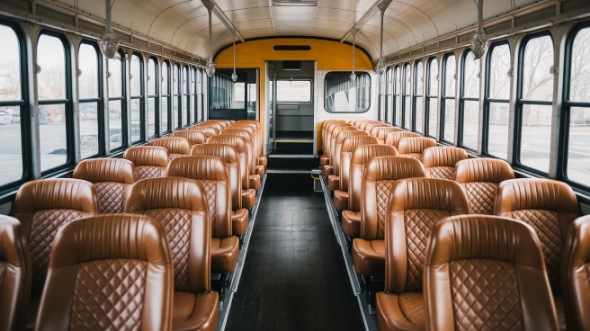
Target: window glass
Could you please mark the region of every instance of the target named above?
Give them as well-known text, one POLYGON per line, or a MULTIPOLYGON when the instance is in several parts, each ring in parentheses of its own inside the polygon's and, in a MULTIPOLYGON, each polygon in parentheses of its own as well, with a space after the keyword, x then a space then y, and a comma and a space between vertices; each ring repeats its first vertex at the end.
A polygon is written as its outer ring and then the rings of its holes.
POLYGON ((123 146, 123 142, 122 121, 122 100, 114 100, 109 102, 109 130, 110 148, 115 149, 123 146))
POLYGON ((123 95, 122 74, 123 74, 122 59, 122 53, 117 53, 115 58, 108 60, 108 75, 107 73, 108 81, 108 94, 109 98, 120 97, 123 95))
POLYGON ((141 140, 141 122, 142 124, 141 111, 142 107, 141 103, 143 94, 143 71, 142 60, 139 55, 133 54, 131 58, 131 72, 129 81, 130 87, 130 102, 129 106, 130 124, 130 132, 131 142, 134 143, 141 140))
POLYGON ((147 83, 148 87, 147 118, 147 137, 152 137, 156 135, 156 110, 157 88, 158 77, 157 74, 157 64, 156 59, 150 58, 148 62, 148 70, 147 83))
POLYGON ((141 99, 130 99, 130 116, 131 126, 130 124, 131 141, 134 142, 139 141, 141 138, 141 99))
POLYGON ((183 66, 182 72, 181 87, 180 85, 182 96, 182 105, 181 122, 181 126, 186 126, 188 122, 188 100, 186 96, 187 96, 188 90, 189 85, 188 70, 187 66, 183 66))
POLYGON ((511 65, 511 54, 508 44, 501 44, 490 47, 491 54, 489 57, 489 70, 488 85, 489 95, 488 108, 488 128, 487 151, 488 154, 502 158, 507 159, 508 140, 509 128, 509 107, 510 85, 510 78, 509 73, 511 65))
POLYGON ((170 67, 168 62, 163 62, 162 67, 161 87, 162 93, 161 108, 160 112, 161 126, 161 132, 163 133, 169 131, 169 95, 170 91, 169 87, 170 79, 170 67))
POLYGON ((455 56, 451 54, 446 56, 446 59, 444 63, 445 66, 444 87, 445 85, 443 101, 444 120, 443 127, 443 139, 449 142, 453 143, 455 139, 455 127, 456 105, 454 95, 455 97, 456 81, 456 61, 455 56))
POLYGON ((46 35, 41 35, 38 44, 38 56, 36 62, 41 71, 37 74, 38 86, 38 93, 39 99, 46 99, 53 100, 66 98, 66 70, 65 51, 63 42, 57 37, 46 35))
POLYGON ((109 101, 108 105, 110 150, 113 150, 122 147, 125 142, 123 135, 123 125, 124 121, 123 108, 122 104, 124 100, 123 86, 124 68, 124 64, 125 55, 119 51, 114 58, 108 60, 108 79, 109 101))
POLYGON ((402 119, 402 79, 400 66, 396 66, 395 71, 394 79, 395 83, 394 82, 395 92, 395 124, 399 126, 403 126, 402 119))
POLYGON ((141 73, 142 61, 138 55, 133 54, 131 58, 131 62, 129 82, 130 86, 130 96, 142 96, 142 77, 141 73))
POLYGON ((41 163, 41 170, 43 171, 54 168, 58 166, 63 165, 67 162, 67 137, 65 104, 39 104, 39 119, 41 163))
POLYGON ((415 80, 414 103, 415 131, 419 132, 423 132, 423 104, 422 97, 424 93, 423 67, 422 62, 417 62, 415 65, 415 75, 414 82, 415 80))
POLYGON ((462 117, 462 146, 476 150, 478 146, 478 135, 480 131, 479 124, 479 96, 480 80, 478 76, 479 74, 479 60, 475 59, 473 52, 469 51, 465 54, 464 60, 463 75, 462 117))
POLYGON ((405 64, 403 70, 403 108, 404 122, 403 127, 407 129, 411 129, 411 104, 410 100, 411 86, 411 73, 409 64, 405 64))
POLYGON ((523 64, 522 99, 529 100, 551 101, 553 96, 553 76, 551 72, 554 62, 552 39, 548 36, 543 36, 530 39, 526 44, 524 51, 523 64))
POLYGON ((21 65, 20 58, 21 52, 19 40, 14 30, 8 26, 0 25, 0 40, 2 40, 2 52, 0 52, 0 101, 10 105, 0 107, 0 139, 2 142, 0 148, 0 186, 23 178, 23 153, 21 133, 21 105, 17 102, 22 99, 21 92, 21 65))
POLYGON ((180 68, 179 64, 175 64, 172 75, 172 106, 171 119, 173 128, 178 128, 179 126, 178 118, 180 110, 179 107, 180 106, 179 101, 179 88, 180 84, 179 79, 180 68))
POLYGON ((98 75, 98 55, 95 47, 85 43, 81 43, 79 50, 79 56, 78 65, 79 73, 78 77, 79 87, 79 95, 80 99, 99 98, 99 90, 98 86, 99 82, 98 75))
POLYGON ((157 82, 157 73, 156 75, 157 65, 156 61, 154 58, 150 58, 148 62, 148 74, 147 78, 148 92, 148 96, 153 96, 157 94, 156 86, 157 82))
POLYGON ((456 65, 456 60, 454 55, 447 55, 445 63, 445 91, 444 96, 455 96, 457 78, 456 75, 457 70, 456 65))
MULTIPOLYGON (((292 80, 288 81, 278 80, 277 83, 277 102, 311 102, 311 81, 307 80, 292 80)), ((239 91, 240 96, 244 96, 246 86, 242 85, 239 91)), ((239 95, 236 99, 240 99, 239 95)))
POLYGON ((100 150, 99 141, 99 120, 98 103, 95 99, 99 97, 99 84, 100 84, 98 67, 98 56, 97 49, 90 44, 82 43, 79 49, 79 58, 78 62, 79 68, 79 74, 78 79, 79 83, 80 105, 79 114, 80 146, 81 158, 86 158, 98 154, 100 150))
MULTIPOLYGON (((326 110, 330 112, 366 112, 370 106, 370 101, 371 79, 370 75, 364 72, 356 72, 356 88, 353 89, 350 83, 350 78, 351 72, 329 72, 325 77, 325 100, 324 105, 326 110)), ((277 81, 277 101, 281 101, 278 95, 281 81, 277 81)), ((311 101, 311 82, 308 81, 310 85, 308 89, 309 97, 311 101)))
POLYGON ((571 180, 590 187, 590 167, 587 166, 590 162, 590 157, 587 151, 590 144, 590 60, 590 28, 582 28, 576 35, 572 44, 571 57, 570 87, 569 100, 577 102, 584 103, 584 106, 575 106, 570 108, 569 125, 568 154, 566 175, 571 180))
POLYGON ((436 137, 437 133, 438 123, 438 85, 439 81, 438 76, 438 62, 436 58, 432 58, 429 63, 428 74, 428 89, 427 94, 428 102, 427 100, 428 113, 428 130, 427 135, 432 137, 436 137))

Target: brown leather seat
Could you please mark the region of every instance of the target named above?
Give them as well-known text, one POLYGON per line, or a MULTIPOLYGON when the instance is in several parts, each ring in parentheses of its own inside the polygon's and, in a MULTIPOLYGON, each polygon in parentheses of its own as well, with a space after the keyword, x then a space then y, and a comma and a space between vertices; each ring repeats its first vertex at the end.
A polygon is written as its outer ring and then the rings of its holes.
POLYGON ((194 146, 191 151, 191 155, 199 155, 214 156, 222 158, 226 164, 226 168, 228 172, 231 192, 232 220, 232 234, 237 236, 245 234, 248 225, 249 215, 248 210, 242 207, 242 192, 240 168, 239 159, 237 150, 233 146, 225 144, 205 144, 194 146))
POLYGON ((377 121, 373 121, 366 124, 361 130, 369 134, 374 128, 379 127, 391 127, 390 125, 382 122, 377 121))
POLYGON ((200 125, 193 127, 189 128, 189 130, 194 131, 203 132, 201 133, 205 134, 206 138, 209 139, 220 134, 222 130, 215 126, 208 126, 200 125))
POLYGON ((219 306, 218 292, 212 292, 210 279, 211 267, 211 223, 209 219, 209 208, 204 187, 196 181, 184 178, 153 178, 136 182, 129 191, 124 210, 129 213, 144 214, 158 220, 165 230, 174 263, 174 287, 173 330, 214 330, 216 326, 219 306))
POLYGON ((426 258, 427 246, 431 231, 436 223, 445 217, 459 215, 468 213, 468 204, 462 189, 457 183, 443 179, 421 178, 412 178, 396 181, 391 188, 391 199, 385 229, 385 250, 386 254, 385 287, 384 292, 378 292, 376 296, 377 316, 379 330, 423 330, 425 326, 424 304, 422 291, 423 281, 423 268, 426 258))
POLYGON ((508 163, 502 160, 487 158, 474 158, 457 162, 455 169, 455 180, 463 186, 470 206, 470 213, 475 214, 485 214, 492 215, 494 212, 494 208, 499 184, 505 180, 514 179, 514 172, 508 163))
POLYGON ((382 156, 397 156, 397 151, 391 146, 377 144, 375 145, 363 145, 357 146, 352 155, 350 166, 350 175, 348 193, 349 196, 348 209, 342 211, 342 225, 344 233, 350 237, 357 237, 360 235, 361 209, 361 190, 362 180, 366 165, 372 158, 382 156))
MULTIPOLYGON (((350 173, 350 163, 354 149, 358 146, 363 145, 378 144, 377 138, 364 135, 359 136, 353 136, 346 138, 343 142, 340 155, 340 188, 334 191, 333 200, 337 210, 347 210, 349 201, 349 192, 348 192, 350 173)), ((349 133, 354 131, 345 131, 349 133)))
POLYGON ((322 171, 324 175, 327 179, 329 175, 333 174, 333 165, 335 154, 335 141, 336 137, 341 131, 348 130, 358 131, 357 128, 347 123, 341 123, 331 127, 330 131, 328 131, 326 138, 328 139, 327 144, 327 156, 329 156, 329 160, 327 164, 322 167, 322 171))
POLYGON ((262 128, 259 122, 252 120, 240 120, 228 128, 251 128, 253 131, 253 141, 255 145, 255 163, 258 168, 259 173, 262 177, 266 168, 267 163, 267 159, 263 152, 264 140, 262 128), (259 172, 262 170, 262 173, 259 172))
POLYGON ((86 181, 75 179, 42 179, 28 182, 21 186, 15 197, 11 215, 20 221, 23 226, 23 235, 28 241, 32 265, 32 275, 30 316, 36 316, 36 311, 45 281, 53 240, 59 228, 64 225, 77 219, 93 216, 97 213, 97 206, 95 190, 92 184, 86 181))
POLYGON ((340 188, 341 161, 341 154, 343 143, 348 137, 359 136, 367 136, 366 132, 358 130, 344 130, 337 134, 335 141, 333 156, 331 164, 333 168, 332 173, 333 174, 328 176, 327 181, 328 187, 332 192, 340 188))
POLYGON ((132 162, 126 159, 114 158, 101 158, 97 159, 89 159, 81 161, 74 170, 73 174, 73 178, 84 180, 93 183, 95 190, 97 199, 98 213, 102 214, 119 213, 123 211, 123 199, 125 190, 135 182, 134 175, 134 166, 132 162))
POLYGON ((560 274, 562 254, 568 230, 575 219, 581 215, 576 196, 571 188, 566 183, 545 179, 514 179, 505 181, 500 184, 494 214, 521 220, 532 226, 537 233, 541 242, 550 284, 554 295, 561 329, 565 329, 565 321, 561 297, 561 289, 560 274))
POLYGON ((179 137, 184 138, 188 140, 191 148, 196 145, 203 144, 205 143, 207 139, 204 133, 194 130, 180 130, 182 131, 177 131, 171 134, 171 137, 179 137))
POLYGON ((390 132, 398 132, 402 131, 402 129, 397 127, 387 126, 376 126, 371 129, 371 130, 369 134, 374 137, 378 139, 380 144, 385 144, 387 136, 390 132))
POLYGON ((329 143, 330 139, 328 136, 328 132, 332 132, 331 131, 333 127, 340 124, 349 126, 349 124, 342 120, 329 120, 323 122, 321 128, 322 146, 322 155, 320 158, 320 166, 329 165, 330 159, 329 143))
POLYGON ((590 284, 588 280, 590 272, 590 216, 586 215, 575 220, 570 227, 566 242, 564 246, 564 251, 561 272, 561 279, 563 295, 563 301, 567 324, 569 330, 590 330, 590 284))
POLYGON ((423 159, 423 152, 428 148, 436 146, 436 142, 434 139, 423 137, 408 137, 400 140, 398 147, 398 151, 401 156, 415 158, 422 162, 423 159))
POLYGON ((501 217, 478 215, 450 217, 437 223, 432 231, 428 253, 424 269, 424 287, 426 311, 427 330, 437 331, 450 330, 557 330, 557 318, 547 277, 539 240, 531 227, 519 221, 501 217))
POLYGON ((22 226, 20 222, 16 219, 5 215, 0 215, 0 321, 0 330, 15 331, 24 329, 26 320, 26 315, 30 292, 31 270, 31 263, 28 244, 24 237, 22 226))
POLYGON ((240 171, 242 186, 242 206, 245 208, 251 209, 255 206, 256 200, 256 191, 250 187, 248 164, 248 151, 245 138, 229 135, 220 135, 211 138, 208 142, 210 144, 226 144, 235 147, 237 151, 240 165, 240 171))
POLYGON ((264 169, 261 170, 259 166, 256 165, 257 159, 256 155, 256 150, 254 141, 252 133, 245 129, 238 129, 234 130, 230 129, 227 129, 222 132, 223 135, 229 135, 238 136, 244 138, 248 152, 248 162, 249 180, 249 184, 250 188, 255 189, 259 189, 261 182, 261 177, 264 173, 264 169), (262 175, 260 173, 262 170, 262 175))
POLYGON ((204 188, 205 195, 207 199, 212 226, 211 253, 212 272, 225 273, 233 272, 237 263, 239 251, 239 241, 237 237, 232 235, 231 202, 231 191, 229 183, 229 178, 225 163, 220 157, 198 155, 200 156, 189 156, 172 160, 169 165, 168 172, 168 176, 173 177, 183 177, 197 180, 204 188))
POLYGON ((64 226, 56 236, 51 254, 46 285, 43 292, 35 330, 129 330, 133 329, 150 330, 170 330, 172 323, 172 315, 174 287, 174 270, 170 251, 163 228, 155 219, 141 215, 120 214, 116 215, 103 215, 75 221, 64 226))
POLYGON ((465 150, 461 148, 445 146, 438 147, 431 147, 424 150, 423 157, 423 163, 427 172, 427 176, 431 178, 437 178, 454 180, 455 176, 455 167, 457 162, 467 159, 468 156, 465 150))
POLYGON ((362 275, 383 277, 385 272, 385 247, 384 238, 387 209, 391 194, 390 190, 396 180, 415 177, 425 177, 425 170, 423 166, 418 160, 396 156, 374 157, 367 163, 362 180, 360 201, 361 207, 360 237, 353 239, 352 258, 356 272, 362 275))
POLYGON ((416 137, 420 137, 420 134, 414 132, 406 131, 405 131, 401 130, 403 131, 389 132, 387 135, 385 140, 385 144, 395 147, 396 149, 399 148, 399 143, 403 138, 416 137))
POLYGON ((147 178, 161 177, 165 176, 170 157, 167 149, 162 147, 152 146, 138 146, 129 148, 124 153, 123 158, 133 162, 135 171, 134 172, 134 177, 136 181, 147 178))
POLYGON ((190 154, 190 144, 188 140, 184 138, 178 137, 167 137, 165 138, 160 138, 152 141, 150 146, 157 146, 166 148, 168 151, 170 156, 170 160, 183 156, 190 154))

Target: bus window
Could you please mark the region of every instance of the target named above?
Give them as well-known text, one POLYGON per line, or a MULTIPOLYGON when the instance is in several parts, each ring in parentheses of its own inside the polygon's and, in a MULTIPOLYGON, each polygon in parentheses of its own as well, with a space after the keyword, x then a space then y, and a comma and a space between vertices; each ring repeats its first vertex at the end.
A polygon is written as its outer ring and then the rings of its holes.
POLYGON ((0 52, 0 100, 3 104, 0 108, 0 138, 2 142, 0 149, 0 187, 23 178, 23 154, 21 124, 21 109, 24 104, 22 95, 21 66, 20 56, 22 52, 20 46, 19 39, 13 29, 4 25, 0 25, 0 40, 2 40, 2 52, 0 52))
POLYGON ((552 103, 553 95, 553 75, 551 71, 554 64, 554 58, 553 43, 551 37, 547 35, 543 35, 526 39, 521 49, 522 53, 520 66, 522 71, 519 80, 521 87, 518 99, 517 109, 521 122, 519 127, 520 139, 517 152, 519 164, 547 173, 549 169, 549 164, 551 136, 552 103))
POLYGON ((569 132, 568 141, 566 177, 575 182, 580 183, 586 186, 590 186, 590 170, 588 166, 590 159, 588 152, 588 146, 590 143, 590 63, 588 59, 590 56, 590 28, 586 27, 578 31, 571 45, 570 59, 566 59, 571 63, 570 67, 569 78, 570 83, 569 90, 569 97, 565 106, 569 108, 569 132))
POLYGON ((160 115, 161 123, 161 134, 163 134, 171 131, 170 120, 169 122, 170 114, 170 64, 167 62, 163 62, 162 66, 161 75, 162 75, 161 82, 161 90, 162 88, 161 96, 162 94, 160 115))
POLYGON ((136 143, 142 140, 142 126, 143 120, 142 115, 144 87, 143 80, 143 62, 139 55, 133 54, 131 57, 129 82, 130 86, 130 117, 131 143, 136 143))
POLYGON ((66 110, 69 103, 68 97, 66 71, 66 56, 64 44, 60 38, 52 35, 44 34, 39 37, 36 63, 40 71, 37 73, 39 105, 39 130, 40 134, 41 170, 44 171, 65 165, 68 161, 68 151, 66 110))
POLYGON ((156 58, 151 58, 148 60, 147 91, 147 138, 153 137, 157 135, 156 128, 156 113, 157 95, 158 77, 157 73, 158 66, 156 58))
POLYGON ((463 61, 462 80, 463 78, 463 88, 461 100, 462 116, 461 120, 462 134, 461 145, 472 150, 477 150, 478 146, 478 136, 480 131, 479 124, 479 106, 480 84, 479 74, 480 66, 480 61, 475 59, 473 52, 467 51, 464 56, 463 61))
POLYGON ((454 143, 455 129, 455 95, 457 78, 456 73, 456 60, 454 54, 449 54, 444 58, 443 65, 443 70, 444 74, 443 78, 442 105, 443 116, 444 120, 442 130, 442 140, 452 143, 454 143))
POLYGON ((109 131, 110 149, 113 150, 122 147, 126 144, 126 138, 123 130, 125 121, 125 99, 124 88, 125 66, 124 62, 125 56, 123 52, 118 52, 116 57, 108 60, 108 88, 109 92, 108 97, 109 102, 108 106, 109 114, 109 131))
POLYGON ((423 98, 424 88, 423 69, 423 65, 421 61, 417 61, 414 66, 415 67, 414 84, 413 114, 414 118, 414 131, 421 133, 423 132, 423 98))
POLYGON ((393 96, 393 85, 394 81, 393 74, 393 67, 387 67, 386 76, 386 105, 385 122, 393 125, 393 101, 394 103, 393 96))
POLYGON ((183 67, 182 65, 181 80, 180 93, 181 97, 180 98, 182 106, 181 107, 181 127, 186 127, 190 122, 190 118, 189 120, 190 115, 188 109, 189 102, 189 98, 190 80, 188 76, 188 68, 185 64, 183 67))
POLYGON ((505 43, 501 44, 493 45, 490 49, 491 54, 488 58, 488 64, 487 85, 486 90, 488 95, 484 101, 484 106, 486 109, 487 118, 486 122, 487 126, 487 146, 484 146, 484 150, 487 154, 502 158, 507 160, 509 126, 509 108, 510 86, 510 78, 509 74, 511 66, 511 54, 509 45, 505 43))
POLYGON ((100 150, 99 127, 99 105, 100 97, 99 60, 96 46, 86 43, 81 43, 79 49, 78 56, 78 60, 79 112, 80 150, 82 159, 90 157, 99 154, 100 150))
MULTIPOLYGON (((325 109, 329 112, 365 112, 369 110, 370 104, 371 79, 370 75, 364 72, 356 72, 356 84, 355 93, 351 93, 350 80, 351 72, 329 72, 325 77, 325 109)), ((280 95, 281 81, 277 81, 277 101, 282 101, 280 95)), ((307 88, 309 95, 305 98, 311 101, 311 82, 308 82, 307 88)))
POLYGON ((410 65, 406 63, 403 67, 403 104, 402 106, 403 128, 411 130, 411 124, 412 120, 411 115, 411 100, 410 96, 411 90, 411 74, 410 65))
POLYGON ((438 62, 436 58, 431 58, 429 61, 427 77, 428 87, 427 85, 426 104, 427 109, 426 126, 426 135, 431 137, 436 138, 437 134, 438 122, 438 85, 439 81, 438 76, 438 62))
POLYGON ((179 82, 180 70, 180 64, 175 64, 172 71, 172 90, 171 97, 172 101, 171 110, 171 115, 172 128, 175 129, 181 128, 182 124, 180 124, 181 120, 179 120, 180 112, 180 104, 179 100, 180 96, 179 90, 180 86, 179 82))
POLYGON ((400 65, 395 67, 394 76, 394 102, 395 106, 394 111, 394 124, 397 126, 402 126, 402 109, 401 82, 402 82, 400 65))

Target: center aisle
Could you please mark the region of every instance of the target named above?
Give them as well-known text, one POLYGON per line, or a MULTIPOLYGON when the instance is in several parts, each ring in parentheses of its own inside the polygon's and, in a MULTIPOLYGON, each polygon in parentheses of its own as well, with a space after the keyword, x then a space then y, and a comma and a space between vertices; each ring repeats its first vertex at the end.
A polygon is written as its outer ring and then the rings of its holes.
POLYGON ((268 174, 262 200, 259 206, 257 218, 239 288, 233 299, 226 330, 360 330, 364 329, 357 302, 352 292, 342 257, 340 248, 333 233, 322 193, 313 193, 313 181, 309 175, 268 174))

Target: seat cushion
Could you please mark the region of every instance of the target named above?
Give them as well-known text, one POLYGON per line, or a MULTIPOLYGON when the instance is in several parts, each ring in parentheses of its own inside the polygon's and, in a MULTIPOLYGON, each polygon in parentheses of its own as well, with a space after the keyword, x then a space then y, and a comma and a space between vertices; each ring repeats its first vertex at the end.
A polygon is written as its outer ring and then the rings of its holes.
POLYGON ((249 218, 249 214, 247 209, 243 208, 232 211, 232 235, 237 236, 241 235, 245 233, 247 229, 249 218))
POLYGON ((384 277, 385 271, 385 245, 384 240, 380 239, 371 240, 367 240, 360 238, 355 238, 353 241, 352 256, 354 266, 357 273, 364 275, 369 275, 381 277, 384 277))
POLYGON ((211 238, 211 271, 213 272, 224 273, 233 272, 237 263, 239 251, 239 240, 235 235, 230 237, 222 238, 211 238))
POLYGON ((425 319, 424 304, 422 292, 410 292, 399 294, 385 293, 379 291, 376 295, 376 303, 378 328, 380 331, 391 330, 424 330, 425 326, 425 319))
POLYGON ((324 165, 322 168, 322 172, 325 178, 328 178, 331 174, 332 176, 333 170, 333 166, 329 165, 324 165))
POLYGON ((215 330, 217 324, 219 305, 219 299, 218 292, 213 291, 206 293, 201 293, 197 294, 186 292, 174 292, 173 321, 173 330, 215 330))
POLYGON ((328 189, 329 187, 330 191, 334 191, 340 188, 340 177, 337 175, 329 175, 328 178, 328 189))
POLYGON ((348 209, 348 205, 349 199, 348 191, 335 190, 333 199, 335 208, 339 211, 347 210, 348 209))
POLYGON ((342 224, 343 230, 346 235, 350 237, 360 237, 360 231, 361 213, 349 210, 343 210, 342 215, 342 224))
POLYGON ((261 178, 264 175, 265 171, 265 167, 261 165, 257 165, 255 168, 255 170, 256 174, 258 174, 261 178))
POLYGON ((256 191, 253 189, 242 190, 242 206, 245 208, 252 209, 254 206, 256 202, 256 191))
POLYGON ((327 156, 321 156, 320 159, 320 164, 322 167, 326 165, 329 165, 330 158, 327 156))
POLYGON ((250 175, 249 178, 249 187, 252 189, 258 190, 260 188, 261 182, 261 176, 258 174, 254 174, 256 175, 250 175))
POLYGON ((260 165, 266 167, 268 163, 267 156, 259 156, 258 159, 258 165, 260 165))

